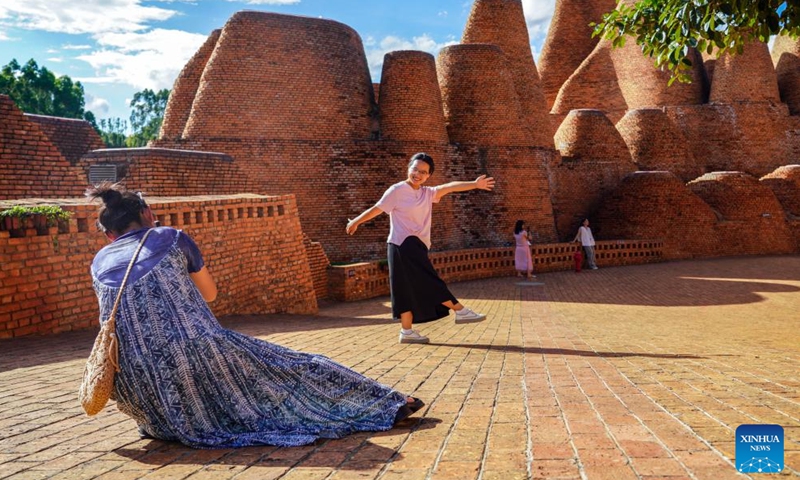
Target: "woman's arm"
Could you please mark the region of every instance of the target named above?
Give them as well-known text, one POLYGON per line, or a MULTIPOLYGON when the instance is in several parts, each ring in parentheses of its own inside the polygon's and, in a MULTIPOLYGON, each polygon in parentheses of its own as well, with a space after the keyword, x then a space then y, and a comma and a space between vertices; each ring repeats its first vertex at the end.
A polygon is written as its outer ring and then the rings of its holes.
POLYGON ((209 303, 215 301, 217 294, 217 288, 213 279, 207 268, 204 266, 200 271, 193 273, 189 273, 190 277, 197 287, 205 301, 209 303))
POLYGON ((486 177, 485 175, 481 175, 474 181, 460 181, 452 182, 434 187, 436 191, 435 201, 438 202, 441 198, 450 193, 468 191, 476 189, 480 189, 490 191, 494 188, 495 180, 491 177, 486 177))
POLYGON ((360 214, 360 215, 353 219, 348 221, 346 228, 346 234, 352 235, 357 231, 358 226, 378 216, 384 212, 379 208, 377 206, 373 206, 360 214))

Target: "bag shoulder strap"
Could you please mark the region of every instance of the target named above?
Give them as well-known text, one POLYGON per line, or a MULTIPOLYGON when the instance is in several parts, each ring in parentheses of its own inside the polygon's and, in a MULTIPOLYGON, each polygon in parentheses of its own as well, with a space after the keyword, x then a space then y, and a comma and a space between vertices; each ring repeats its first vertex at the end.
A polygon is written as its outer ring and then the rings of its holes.
POLYGON ((141 240, 127 268, 125 275, 121 284, 108 320, 109 322, 114 321, 119 304, 130 273, 141 250, 147 238, 152 231, 151 227, 145 234, 141 240))

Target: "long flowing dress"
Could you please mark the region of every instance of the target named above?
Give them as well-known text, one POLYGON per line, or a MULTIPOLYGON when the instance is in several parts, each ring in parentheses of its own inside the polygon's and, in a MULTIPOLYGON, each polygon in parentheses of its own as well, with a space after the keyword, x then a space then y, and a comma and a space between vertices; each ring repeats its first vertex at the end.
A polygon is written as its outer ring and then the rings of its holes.
POLYGON ((514 234, 516 248, 515 249, 515 269, 520 272, 531 272, 533 269, 532 257, 529 243, 527 237, 527 232, 523 230, 518 233, 514 234))
MULTIPOLYGON (((334 362, 323 356, 299 352, 244 335, 221 327, 187 273, 187 257, 175 241, 152 269, 136 280, 127 282, 117 316, 120 370, 116 377, 113 396, 119 409, 136 420, 140 427, 155 438, 178 441, 195 448, 216 448, 258 445, 296 446, 310 443, 319 438, 338 438, 357 431, 377 431, 391 429, 398 410, 407 403, 405 395, 334 362)), ((94 277, 94 283, 103 320, 110 313, 118 288, 108 286, 94 277)), ((128 260, 137 245, 132 241, 128 260)))

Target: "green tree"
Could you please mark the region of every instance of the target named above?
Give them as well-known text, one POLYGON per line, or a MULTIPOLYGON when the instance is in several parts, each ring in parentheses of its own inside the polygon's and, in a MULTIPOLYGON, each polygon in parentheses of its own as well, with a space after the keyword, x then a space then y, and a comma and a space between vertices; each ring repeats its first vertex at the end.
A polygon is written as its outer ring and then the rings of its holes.
POLYGON ((127 133, 128 127, 127 123, 124 119, 117 117, 113 118, 101 119, 99 123, 99 128, 98 130, 104 142, 108 148, 123 148, 127 146, 127 133))
POLYGON ((130 123, 133 133, 128 139, 128 146, 133 147, 145 146, 149 141, 157 138, 160 130, 170 92, 168 89, 162 89, 157 92, 148 89, 135 93, 131 102, 131 108, 130 123))
MULTIPOLYGON (((65 75, 58 77, 45 67, 40 67, 35 60, 31 59, 24 65, 20 65, 15 58, 10 63, 2 67, 0 71, 0 94, 9 95, 16 105, 23 111, 27 113, 46 115, 70 118, 86 118, 84 88, 80 82, 74 82, 70 77, 65 75)), ((94 119, 93 114, 89 118, 94 119)))
POLYGON ((669 70, 672 75, 670 84, 677 79, 683 82, 691 82, 689 72, 692 64, 689 59, 690 49, 695 48, 708 54, 716 51, 717 56, 727 53, 740 54, 747 42, 757 40, 767 42, 772 35, 785 34, 797 37, 800 33, 800 1, 796 0, 642 0, 634 5, 621 5, 615 10, 604 15, 602 22, 596 25, 594 34, 610 40, 616 48, 624 44, 626 35, 633 36, 644 53, 654 59, 657 67, 669 70))

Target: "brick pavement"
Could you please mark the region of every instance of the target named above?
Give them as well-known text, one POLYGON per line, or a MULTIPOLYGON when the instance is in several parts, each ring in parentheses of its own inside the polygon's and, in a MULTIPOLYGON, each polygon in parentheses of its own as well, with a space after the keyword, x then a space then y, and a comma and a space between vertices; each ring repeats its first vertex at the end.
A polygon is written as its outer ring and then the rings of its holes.
POLYGON ((778 423, 785 428, 785 476, 800 476, 800 346, 797 311, 800 304, 800 256, 703 260, 539 275, 541 285, 519 286, 516 278, 498 278, 450 285, 463 302, 490 315, 486 322, 458 326, 448 319, 419 326, 431 339, 431 345, 398 345, 386 298, 323 307, 319 317, 291 316, 240 317, 224 319, 228 327, 291 347, 323 354, 428 402, 423 411, 390 432, 360 434, 299 448, 260 448, 194 450, 166 442, 138 440, 134 423, 111 406, 95 418, 83 416, 75 394, 94 331, 0 342, 0 478, 196 479, 503 479, 710 479, 747 478, 734 468, 734 429, 744 423, 778 423))

